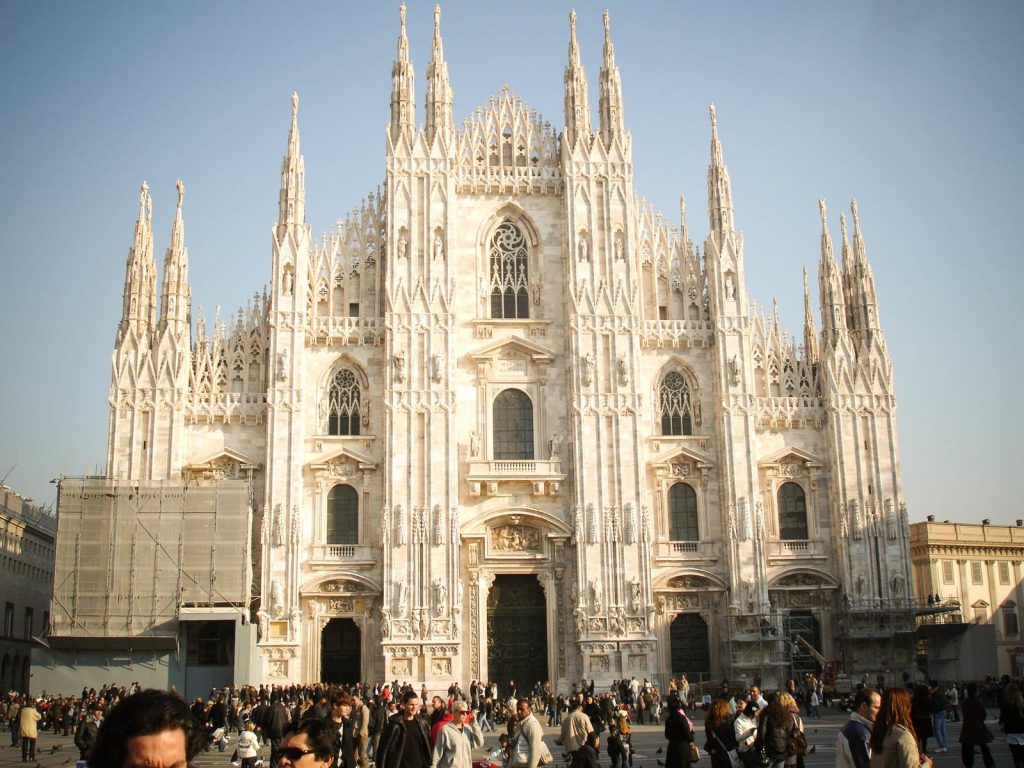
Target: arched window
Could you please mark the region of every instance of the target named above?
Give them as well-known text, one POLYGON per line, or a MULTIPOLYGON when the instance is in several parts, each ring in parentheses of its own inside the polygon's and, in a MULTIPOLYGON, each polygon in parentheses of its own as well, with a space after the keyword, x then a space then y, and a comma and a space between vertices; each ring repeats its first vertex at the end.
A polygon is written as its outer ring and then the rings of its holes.
POLYGON ((805 495, 803 488, 798 483, 788 482, 780 487, 778 494, 779 535, 781 540, 804 540, 809 539, 805 495))
POLYGON ((506 389, 495 398, 493 409, 493 460, 521 460, 534 458, 533 409, 531 399, 519 389, 506 389))
POLYGON ((328 435, 360 435, 360 390, 354 373, 346 367, 337 371, 332 378, 328 395, 328 435))
POLYGON ((685 378, 679 371, 670 371, 664 378, 660 388, 658 401, 661 421, 661 435, 692 435, 692 409, 690 388, 685 378))
POLYGON ((669 488, 669 538, 673 541, 695 541, 699 539, 696 493, 691 485, 684 483, 676 483, 669 488))
POLYGON ((510 221, 505 220, 497 229, 491 239, 490 252, 491 317, 498 319, 527 319, 529 314, 528 252, 525 238, 521 230, 510 221))
POLYGON ((338 485, 332 488, 328 496, 327 507, 327 523, 326 544, 357 544, 359 540, 358 521, 358 495, 355 489, 349 485, 338 485))

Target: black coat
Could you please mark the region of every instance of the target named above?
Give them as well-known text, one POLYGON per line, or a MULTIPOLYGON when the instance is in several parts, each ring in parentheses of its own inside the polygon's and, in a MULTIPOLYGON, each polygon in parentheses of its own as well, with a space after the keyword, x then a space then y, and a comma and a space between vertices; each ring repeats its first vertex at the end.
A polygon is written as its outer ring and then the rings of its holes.
POLYGON ((665 768, 690 768, 690 748, 689 743, 693 741, 693 731, 688 721, 681 709, 672 709, 665 722, 664 733, 668 743, 666 755, 665 768))
POLYGON ((585 744, 573 753, 572 761, 569 768, 599 768, 599 758, 597 750, 592 745, 585 744))

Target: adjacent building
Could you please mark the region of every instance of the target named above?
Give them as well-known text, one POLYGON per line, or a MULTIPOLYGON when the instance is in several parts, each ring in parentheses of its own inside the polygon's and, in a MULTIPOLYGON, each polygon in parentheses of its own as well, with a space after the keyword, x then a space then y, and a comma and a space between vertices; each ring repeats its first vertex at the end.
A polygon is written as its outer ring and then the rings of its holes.
POLYGON ((988 520, 977 523, 936 522, 932 515, 926 522, 912 524, 910 544, 915 587, 921 610, 919 657, 931 677, 952 680, 978 680, 988 675, 1020 677, 1024 672, 1024 639, 1021 635, 1021 611, 1024 601, 1024 522, 1019 519, 1014 526, 991 525, 988 520))
POLYGON ((0 484, 0 602, 3 610, 3 622, 0 634, 0 691, 29 692, 32 688, 31 650, 37 636, 45 636, 50 619, 50 602, 53 584, 56 528, 56 520, 51 511, 41 508, 5 485, 0 484))
POLYGON ((315 237, 307 220, 297 95, 293 97, 265 290, 225 322, 193 324, 181 183, 160 281, 154 255, 151 197, 143 184, 113 355, 106 477, 64 480, 52 650, 94 665, 112 654, 138 667, 136 638, 148 637, 152 675, 189 675, 190 621, 220 622, 204 647, 230 648, 214 676, 249 674, 252 682, 406 679, 444 688, 454 679, 557 683, 684 674, 692 681, 761 676, 769 686, 822 660, 836 674, 912 665, 914 628, 907 514, 900 477, 893 373, 857 205, 834 246, 824 200, 807 244, 818 264, 816 298, 804 271, 804 327, 793 336, 754 303, 746 282, 744 245, 715 109, 711 107, 706 233, 697 243, 682 200, 674 221, 644 204, 633 184, 632 141, 607 13, 595 121, 571 15, 561 128, 552 127, 507 86, 459 125, 436 10, 422 124, 418 121, 403 5, 392 79, 382 184, 329 232, 315 237), (95 582, 74 584, 72 564, 93 563, 95 582))

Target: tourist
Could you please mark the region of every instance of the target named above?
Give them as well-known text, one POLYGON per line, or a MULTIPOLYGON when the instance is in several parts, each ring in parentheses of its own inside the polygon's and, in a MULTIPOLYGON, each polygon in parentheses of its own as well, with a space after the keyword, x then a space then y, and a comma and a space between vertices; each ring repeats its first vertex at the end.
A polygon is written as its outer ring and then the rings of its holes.
POLYGON ((665 768, 689 768, 691 761, 691 747, 694 742, 694 732, 693 725, 684 710, 682 702, 678 696, 673 694, 669 696, 667 704, 668 713, 665 722, 664 733, 668 743, 666 755, 665 768))
POLYGON ((38 737, 38 725, 42 717, 38 708, 38 702, 26 701, 19 714, 19 734, 22 750, 22 762, 35 761, 36 744, 38 737))
POLYGON ((772 701, 760 713, 758 740, 763 746, 764 751, 771 768, 779 768, 797 765, 797 756, 790 746, 790 735, 794 729, 803 730, 795 699, 788 692, 778 691, 772 701))
POLYGON ((932 768, 932 759, 920 752, 911 716, 911 698, 909 690, 904 687, 894 687, 885 691, 879 711, 873 723, 870 741, 871 756, 870 761, 870 768, 932 768))
POLYGON ((946 730, 947 720, 947 704, 944 695, 936 680, 931 680, 929 684, 929 697, 933 734, 936 740, 936 753, 944 753, 948 751, 946 730))
POLYGON ((451 709, 451 718, 439 729, 433 750, 432 763, 433 768, 472 768, 472 749, 483 746, 484 740, 482 731, 475 719, 469 706, 464 700, 458 699, 453 702, 451 709))
POLYGON ((554 761, 543 740, 543 730, 539 722, 532 713, 528 698, 519 698, 516 705, 517 724, 516 733, 511 746, 511 757, 512 765, 516 768, 536 768, 540 765, 545 765, 554 761))
POLYGON ((1010 683, 1004 692, 999 721, 1003 727, 1014 764, 1014 768, 1024 768, 1024 699, 1016 683, 1010 683))
POLYGON ((256 762, 258 755, 258 741, 255 732, 255 727, 253 723, 249 722, 239 736, 236 747, 236 755, 241 768, 255 768, 256 762))
POLYGON ((909 689, 912 693, 911 706, 911 719, 921 753, 927 754, 927 739, 933 735, 930 694, 927 685, 921 684, 915 684, 909 689))
POLYGON ((183 700, 176 695, 165 691, 150 689, 126 697, 111 709, 100 725, 95 742, 88 759, 88 768, 130 768, 134 766, 183 766, 190 763, 207 745, 207 735, 201 723, 196 720, 183 700))
POLYGON ((986 712, 985 707, 978 695, 978 683, 971 682, 966 687, 966 695, 962 703, 962 715, 963 721, 960 738, 962 763, 967 768, 972 768, 974 761, 974 746, 979 747, 982 755, 983 763, 986 768, 993 768, 994 762, 988 745, 993 739, 992 733, 985 724, 986 712))
POLYGON ((571 700, 572 712, 562 720, 560 736, 555 743, 563 747, 566 753, 571 755, 582 746, 586 739, 587 734, 594 730, 591 720, 583 711, 583 701, 582 696, 578 695, 571 700))
POLYGON ((301 766, 301 768, 325 768, 337 764, 337 756, 340 750, 339 740, 336 729, 325 721, 317 719, 304 719, 288 727, 284 734, 282 743, 278 750, 279 762, 272 764, 274 768, 278 766, 301 766))
POLYGON ((871 731, 881 704, 881 696, 871 688, 860 688, 855 695, 853 703, 854 709, 848 721, 839 732, 836 739, 836 768, 870 768, 870 743, 871 731))
POLYGON ((599 758, 600 734, 595 731, 591 731, 586 735, 584 743, 573 755, 569 768, 599 768, 599 758))
POLYGON ((724 699, 718 698, 713 701, 708 711, 705 721, 706 749, 710 757, 712 768, 734 768, 734 761, 738 763, 738 746, 733 719, 729 711, 729 704, 724 699))
POLYGON ((399 712, 391 717, 383 728, 375 760, 377 768, 429 768, 432 757, 429 741, 429 727, 427 721, 419 715, 420 700, 415 691, 409 688, 401 696, 401 707, 399 712))
POLYGON ((624 713, 622 716, 610 722, 607 751, 611 761, 611 768, 627 768, 630 764, 630 742, 631 732, 627 718, 624 713))
POLYGON ((748 696, 739 702, 740 707, 733 721, 734 737, 737 743, 737 749, 741 764, 745 768, 758 768, 760 750, 755 748, 758 726, 758 709, 755 703, 748 696))

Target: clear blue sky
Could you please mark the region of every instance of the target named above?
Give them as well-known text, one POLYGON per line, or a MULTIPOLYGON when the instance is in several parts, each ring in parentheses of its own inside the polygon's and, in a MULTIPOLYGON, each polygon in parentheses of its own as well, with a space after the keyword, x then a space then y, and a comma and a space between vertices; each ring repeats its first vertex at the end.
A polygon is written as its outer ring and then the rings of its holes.
MULTIPOLYGON (((611 3, 612 31, 622 77, 626 122, 633 135, 636 188, 675 221, 680 193, 687 196, 692 236, 701 242, 707 231, 708 102, 715 102, 734 193, 737 226, 745 232, 748 292, 764 306, 778 296, 784 327, 801 332, 801 267, 815 269, 819 254, 818 196, 826 197, 836 238, 839 212, 856 196, 879 291, 881 319, 895 365, 904 488, 913 521, 934 513, 939 519, 1011 521, 1024 513, 1015 477, 1021 466, 1021 316, 1016 298, 1024 284, 1021 251, 1024 212, 1024 105, 1022 101, 1024 2, 889 2, 611 3)), ((186 181, 185 218, 194 310, 233 312, 268 280, 279 178, 293 90, 299 91, 309 222, 319 234, 382 181, 391 68, 398 25, 397 2, 36 2, 9 0, 0 4, 0 315, 4 375, 0 384, 0 478, 44 505, 54 498, 53 476, 103 471, 110 361, 140 183, 148 179, 154 202, 155 254, 160 263, 169 239, 177 177, 186 181)), ((553 124, 561 127, 568 3, 444 2, 442 24, 458 122, 507 83, 553 124)), ((578 1, 578 30, 595 121, 604 5, 578 1)), ((432 27, 432 3, 410 2, 408 25, 421 111, 432 27)))

